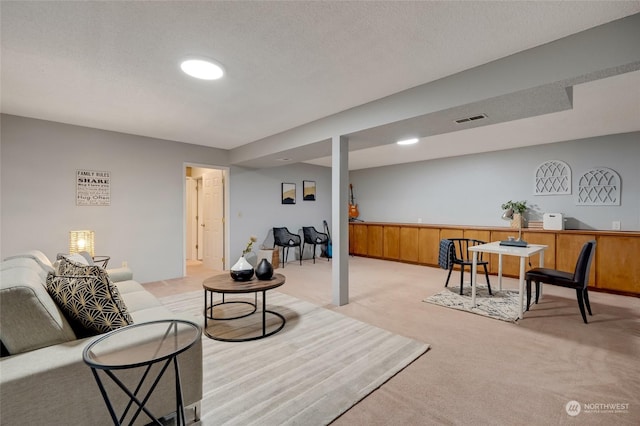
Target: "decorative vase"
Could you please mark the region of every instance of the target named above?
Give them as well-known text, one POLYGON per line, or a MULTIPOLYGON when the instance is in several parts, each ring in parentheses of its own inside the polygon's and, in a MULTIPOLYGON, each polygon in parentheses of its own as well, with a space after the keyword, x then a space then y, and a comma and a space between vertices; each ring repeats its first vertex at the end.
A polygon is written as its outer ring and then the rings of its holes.
POLYGON ((250 263, 242 256, 230 269, 231 278, 237 281, 246 281, 251 280, 254 274, 254 270, 250 263))
POLYGON ((259 280, 268 280, 272 278, 273 274, 273 267, 269 261, 264 257, 260 262, 256 268, 255 272, 256 276, 259 280))
POLYGON ((510 224, 511 228, 514 228, 519 229, 524 227, 524 219, 522 214, 520 213, 514 213, 510 224))

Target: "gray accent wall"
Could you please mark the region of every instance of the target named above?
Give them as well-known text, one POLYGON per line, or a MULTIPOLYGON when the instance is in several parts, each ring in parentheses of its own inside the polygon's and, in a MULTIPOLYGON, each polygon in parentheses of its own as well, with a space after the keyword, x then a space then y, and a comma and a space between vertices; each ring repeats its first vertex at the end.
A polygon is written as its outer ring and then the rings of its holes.
MULTIPOLYGON (((0 157, 1 233, 0 259, 27 250, 40 249, 52 260, 59 253, 68 252, 68 234, 71 229, 90 229, 96 232, 96 255, 111 255, 110 267, 118 267, 126 260, 138 282, 149 282, 183 276, 184 252, 184 212, 185 164, 228 169, 228 151, 194 145, 2 114, 1 119, 0 157), (75 175, 77 169, 109 171, 111 175, 111 204, 107 206, 76 206, 75 175)), ((225 243, 229 254, 227 267, 237 260, 251 235, 259 237, 258 246, 265 241, 269 245, 269 230, 274 226, 286 226, 295 233, 303 226, 315 226, 320 230, 323 218, 331 222, 331 169, 319 166, 294 164, 275 168, 258 170, 231 167, 227 172, 230 203, 224 208, 228 213, 228 239, 225 243), (296 183, 297 205, 281 205, 280 186, 283 181, 296 183), (302 201, 302 180, 316 180, 317 202, 302 201)))
POLYGON ((370 221, 416 223, 449 224, 483 226, 509 226, 501 217, 501 204, 509 200, 526 200, 531 207, 526 216, 533 220, 541 220, 544 212, 565 213, 567 229, 612 230, 612 221, 620 221, 622 230, 640 231, 640 131, 494 152, 353 171, 351 177, 361 220, 370 221), (579 176, 593 167, 605 167, 615 170, 621 177, 621 204, 617 206, 577 206, 576 201, 579 176), (534 174, 537 167, 546 160, 563 160, 572 170, 572 195, 534 195, 534 174))

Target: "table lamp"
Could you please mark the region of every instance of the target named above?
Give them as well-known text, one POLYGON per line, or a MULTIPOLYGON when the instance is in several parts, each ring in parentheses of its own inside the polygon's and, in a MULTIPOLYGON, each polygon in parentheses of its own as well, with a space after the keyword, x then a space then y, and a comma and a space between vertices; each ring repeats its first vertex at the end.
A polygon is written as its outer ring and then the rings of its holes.
MULTIPOLYGON (((520 220, 518 223, 518 230, 519 232, 517 240, 510 239, 501 241, 499 245, 508 246, 523 247, 527 247, 527 242, 521 239, 522 233, 522 223, 520 220)), ((512 220, 514 216, 514 209, 510 208, 505 210, 502 216, 502 220, 512 220)))
POLYGON ((69 240, 69 254, 78 253, 84 251, 88 252, 93 258, 94 254, 94 231, 86 230, 77 230, 75 231, 70 231, 69 240))

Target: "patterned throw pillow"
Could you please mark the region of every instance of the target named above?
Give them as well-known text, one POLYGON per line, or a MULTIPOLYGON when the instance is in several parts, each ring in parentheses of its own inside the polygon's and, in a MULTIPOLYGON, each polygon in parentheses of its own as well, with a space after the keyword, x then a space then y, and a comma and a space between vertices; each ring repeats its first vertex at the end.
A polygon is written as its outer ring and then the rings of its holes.
POLYGON ((62 257, 58 267, 58 275, 49 274, 47 278, 47 289, 61 309, 74 321, 80 324, 91 335, 104 333, 134 323, 124 303, 116 286, 112 284, 106 272, 98 266, 89 266, 76 263, 62 257))

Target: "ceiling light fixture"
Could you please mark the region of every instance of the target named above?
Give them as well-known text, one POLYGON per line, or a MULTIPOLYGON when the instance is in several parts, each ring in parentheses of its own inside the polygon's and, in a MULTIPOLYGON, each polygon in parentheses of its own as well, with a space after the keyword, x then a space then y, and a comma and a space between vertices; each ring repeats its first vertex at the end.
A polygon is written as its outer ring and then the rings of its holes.
POLYGON ((215 80, 221 78, 224 74, 223 68, 219 65, 208 59, 187 59, 182 62, 180 66, 183 72, 195 78, 206 80, 215 80))
POLYGON ((414 144, 418 142, 418 138, 412 138, 410 139, 401 140, 397 141, 398 146, 399 145, 409 145, 414 144))

